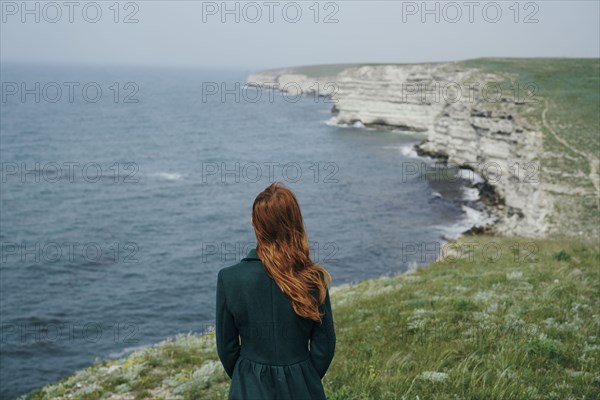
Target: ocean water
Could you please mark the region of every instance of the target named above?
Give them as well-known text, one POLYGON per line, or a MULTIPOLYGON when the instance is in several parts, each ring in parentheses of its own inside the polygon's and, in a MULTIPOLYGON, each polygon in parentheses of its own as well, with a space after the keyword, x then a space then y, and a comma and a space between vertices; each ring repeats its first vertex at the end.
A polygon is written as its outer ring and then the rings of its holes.
POLYGON ((92 364, 96 358, 113 358, 181 332, 203 332, 214 320, 215 281, 218 270, 241 259, 254 242, 249 213, 255 196, 273 181, 282 181, 295 191, 303 211, 313 258, 331 271, 334 285, 405 271, 410 263, 426 264, 435 257, 435 245, 469 227, 473 213, 465 212, 465 198, 473 200, 459 181, 437 183, 416 174, 429 160, 419 159, 410 148, 423 137, 408 133, 333 126, 327 124, 332 104, 323 98, 286 96, 243 86, 248 71, 157 68, 3 65, 0 152, 2 166, 0 287, 1 333, 0 398, 12 398, 92 364))

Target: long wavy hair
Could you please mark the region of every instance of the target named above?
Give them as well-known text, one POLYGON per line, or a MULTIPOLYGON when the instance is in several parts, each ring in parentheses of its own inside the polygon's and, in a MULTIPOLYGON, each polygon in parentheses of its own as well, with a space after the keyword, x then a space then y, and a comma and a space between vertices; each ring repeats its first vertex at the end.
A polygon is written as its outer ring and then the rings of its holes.
POLYGON ((268 274, 291 301, 294 310, 298 316, 321 322, 323 316, 319 309, 320 305, 324 303, 328 286, 331 282, 331 277, 327 270, 310 259, 308 238, 305 232, 303 220, 300 208, 294 193, 283 184, 276 182, 269 186, 256 197, 252 209, 252 223, 258 243, 256 251, 268 274))

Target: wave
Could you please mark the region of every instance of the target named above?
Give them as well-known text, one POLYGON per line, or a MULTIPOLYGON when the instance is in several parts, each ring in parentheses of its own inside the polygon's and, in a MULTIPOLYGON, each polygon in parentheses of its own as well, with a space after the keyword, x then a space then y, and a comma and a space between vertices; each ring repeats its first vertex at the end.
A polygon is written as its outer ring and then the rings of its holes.
POLYGON ((476 188, 466 187, 462 186, 464 187, 461 187, 462 195, 463 200, 470 201, 478 201, 479 199, 479 190, 476 188))
POLYGON ((441 199, 443 198, 442 194, 436 191, 433 191, 431 195, 431 198, 436 199, 441 199))
POLYGON ((471 182, 474 184, 482 183, 485 181, 479 174, 472 170, 468 169, 458 169, 458 174, 460 178, 471 182))
POLYGON ((441 227, 443 233, 442 235, 445 240, 451 240, 459 238, 464 232, 476 226, 485 226, 493 223, 496 219, 495 217, 482 210, 475 209, 466 205, 462 205, 463 216, 460 221, 450 226, 445 226, 441 227))
POLYGON ((428 157, 418 155, 414 147, 415 143, 410 144, 406 144, 398 146, 398 145, 383 146, 382 148, 387 149, 398 151, 404 156, 408 158, 413 158, 420 159, 424 161, 432 160, 428 157))
POLYGON ((336 127, 340 128, 344 128, 361 129, 369 131, 373 131, 378 130, 378 128, 365 126, 361 121, 356 121, 352 124, 340 123, 335 122, 333 118, 331 118, 323 122, 327 125, 336 127))
POLYGON ((410 144, 408 145, 404 145, 400 147, 400 150, 401 154, 407 157, 412 158, 420 158, 416 152, 414 148, 414 144, 410 144))
POLYGON ((178 181, 182 180, 182 175, 178 173, 162 172, 157 172, 159 173, 154 173, 150 175, 150 176, 159 180, 174 181, 178 181))

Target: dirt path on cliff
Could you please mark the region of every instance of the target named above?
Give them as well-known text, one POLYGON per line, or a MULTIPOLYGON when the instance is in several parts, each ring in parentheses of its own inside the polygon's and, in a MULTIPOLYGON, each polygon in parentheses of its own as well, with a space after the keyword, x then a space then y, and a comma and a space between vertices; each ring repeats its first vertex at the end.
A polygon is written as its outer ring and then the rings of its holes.
POLYGON ((542 113, 542 123, 555 139, 567 148, 577 154, 583 157, 588 161, 590 168, 589 177, 596 191, 596 202, 598 207, 600 207, 600 182, 599 169, 600 163, 598 159, 592 155, 583 152, 575 148, 564 139, 559 136, 550 125, 546 117, 547 112, 549 108, 549 103, 548 99, 545 99, 545 107, 542 113))

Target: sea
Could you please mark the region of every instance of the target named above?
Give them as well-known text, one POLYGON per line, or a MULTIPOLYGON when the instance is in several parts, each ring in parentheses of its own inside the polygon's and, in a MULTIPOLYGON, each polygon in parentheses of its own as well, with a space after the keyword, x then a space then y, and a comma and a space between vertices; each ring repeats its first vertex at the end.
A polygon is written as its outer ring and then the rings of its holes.
POLYGON ((329 269, 335 285, 398 274, 433 261, 442 245, 479 221, 472 177, 451 177, 435 160, 419 157, 413 149, 425 136, 410 132, 328 124, 335 101, 325 97, 287 93, 244 85, 251 69, 214 69, 167 67, 1 64, 0 159, 1 166, 0 283, 0 398, 13 398, 93 364, 97 360, 116 358, 180 333, 208 331, 214 321, 217 271, 238 261, 256 244, 250 220, 253 198, 272 182, 282 182, 294 191, 301 206, 313 260, 329 269))

